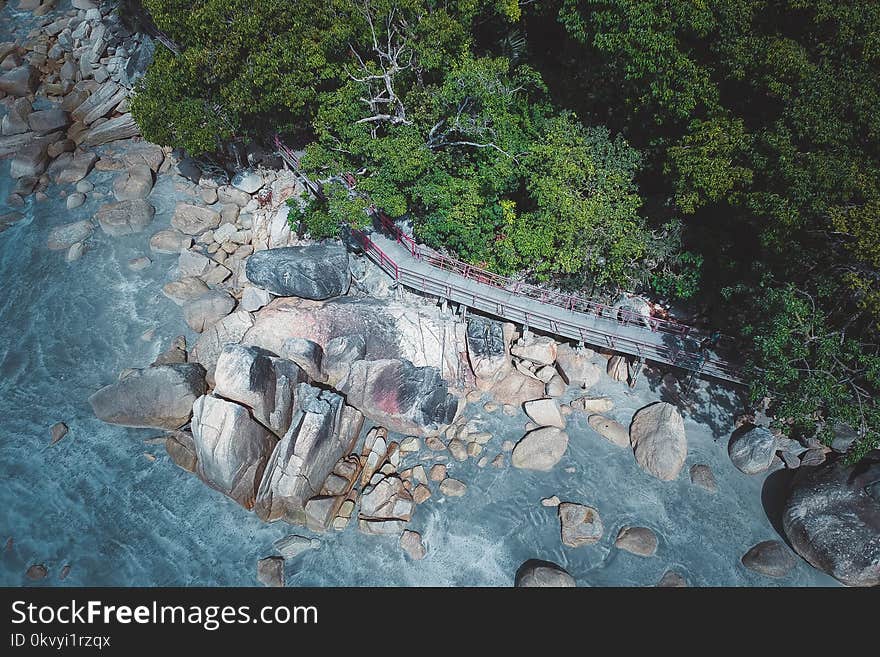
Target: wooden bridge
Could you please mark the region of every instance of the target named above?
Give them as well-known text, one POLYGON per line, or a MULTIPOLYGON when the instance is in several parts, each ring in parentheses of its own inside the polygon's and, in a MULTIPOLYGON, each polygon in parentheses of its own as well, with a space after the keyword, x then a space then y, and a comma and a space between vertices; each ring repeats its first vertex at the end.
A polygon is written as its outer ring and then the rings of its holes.
MULTIPOLYGON (((742 372, 724 354, 732 352, 731 340, 725 339, 711 349, 701 349, 701 343, 707 336, 688 325, 652 317, 587 298, 550 291, 502 276, 435 252, 419 245, 382 212, 373 208, 377 229, 368 234, 352 228, 351 235, 363 252, 396 281, 408 287, 521 325, 578 341, 591 346, 610 349, 639 359, 670 365, 732 383, 743 383, 742 372)), ((274 141, 279 154, 298 173, 302 174, 296 154, 276 137, 274 141)), ((314 184, 305 179, 310 189, 314 184)))

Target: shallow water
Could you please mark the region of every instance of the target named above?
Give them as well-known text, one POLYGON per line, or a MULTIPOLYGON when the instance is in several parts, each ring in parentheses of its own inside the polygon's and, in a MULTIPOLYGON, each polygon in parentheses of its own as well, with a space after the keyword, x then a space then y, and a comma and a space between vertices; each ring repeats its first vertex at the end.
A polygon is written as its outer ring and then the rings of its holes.
MULTIPOLYGON (((175 257, 149 253, 149 235, 168 224, 176 195, 172 177, 162 176, 149 200, 158 208, 153 225, 143 234, 111 239, 97 228, 82 259, 73 263, 44 246, 51 227, 92 216, 98 205, 109 200, 110 173, 93 172, 88 178, 105 199, 90 198, 83 207, 68 212, 56 186, 49 189, 50 200, 18 209, 26 218, 0 235, 0 523, 0 540, 13 539, 13 548, 0 554, 0 585, 168 586, 255 585, 256 559, 273 553, 272 541, 289 533, 311 534, 303 529, 265 523, 170 462, 162 447, 143 443, 158 432, 115 427, 95 420, 86 398, 126 367, 147 365, 178 333, 193 339, 177 307, 159 292, 173 274, 175 257), (40 583, 29 582, 23 573, 33 563, 46 564, 50 575, 40 583), (71 431, 60 443, 49 447, 51 424, 66 421, 71 431), (128 270, 128 259, 148 254, 154 263, 140 273, 128 270), (66 581, 58 578, 63 565, 72 566, 66 581), (156 332, 150 341, 140 337, 151 328, 156 332)), ((418 508, 410 528, 421 531, 429 554, 421 563, 408 560, 393 538, 365 536, 353 527, 321 536, 321 547, 287 563, 288 586, 427 585, 509 586, 520 563, 529 558, 547 559, 565 566, 582 586, 651 586, 671 567, 684 575, 692 585, 717 586, 829 585, 835 582, 802 562, 785 580, 771 580, 744 569, 738 559, 756 542, 778 537, 760 504, 763 477, 748 477, 732 468, 724 448, 730 421, 714 412, 686 422, 690 447, 687 464, 676 482, 661 482, 639 470, 630 451, 617 448, 590 431, 583 416, 569 419, 570 449, 552 473, 530 473, 509 467, 479 469, 474 461, 449 464, 451 475, 469 484, 465 497, 442 499, 432 481, 433 498, 418 508), (570 550, 561 544, 556 509, 541 507, 541 498, 552 495, 597 507, 606 529, 599 544, 570 550), (650 526, 661 538, 657 555, 646 560, 613 547, 618 530, 626 524, 650 526), (714 496, 690 484, 686 469, 695 463, 708 463, 715 472, 719 490, 714 496)), ((660 396, 643 381, 635 392, 605 380, 595 392, 614 394, 619 406, 609 415, 627 423, 633 411, 660 396)), ((518 440, 526 419, 484 414, 485 428, 495 434, 484 453, 492 459, 505 439, 518 440)), ((11 186, 8 161, 0 161, 0 215, 11 186)), ((425 465, 435 462, 424 449, 425 465)))

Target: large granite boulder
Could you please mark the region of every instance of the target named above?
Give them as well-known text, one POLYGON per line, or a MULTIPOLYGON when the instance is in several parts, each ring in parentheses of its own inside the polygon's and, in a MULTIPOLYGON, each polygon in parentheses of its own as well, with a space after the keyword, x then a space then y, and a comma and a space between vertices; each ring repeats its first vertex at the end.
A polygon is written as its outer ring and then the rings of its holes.
POLYGON ((241 310, 237 310, 206 329, 198 338, 189 356, 191 362, 197 362, 203 365, 206 371, 206 380, 210 386, 214 384, 214 373, 218 359, 223 349, 227 344, 238 343, 246 333, 253 325, 253 318, 251 314, 241 310))
POLYGON ((790 494, 783 511, 783 529, 794 550, 815 567, 829 574, 849 586, 880 586, 880 451, 875 450, 855 465, 848 465, 841 460, 831 461, 815 467, 802 467, 798 469, 792 481, 790 494))
POLYGON ((155 208, 149 203, 142 199, 132 199, 106 204, 100 207, 94 216, 106 234, 113 236, 118 236, 143 232, 152 221, 155 214, 155 208))
POLYGON ((737 469, 746 474, 756 474, 767 471, 770 467, 776 452, 776 439, 768 428, 757 426, 738 434, 734 434, 728 444, 728 453, 732 462, 737 469))
POLYGON ((576 349, 567 344, 560 344, 557 349, 556 367, 566 384, 584 388, 592 387, 600 380, 602 372, 600 368, 592 362, 594 351, 586 348, 576 349))
POLYGON ((193 404, 206 391, 204 367, 196 363, 184 363, 155 366, 127 371, 119 380, 99 390, 89 397, 89 401, 96 416, 106 422, 125 426, 164 429, 177 429, 188 422, 192 414, 193 404))
POLYGON ((233 310, 235 306, 235 300, 226 292, 219 290, 210 290, 209 292, 187 303, 183 307, 184 319, 191 329, 199 333, 203 332, 224 317, 228 316, 233 310))
POLYGON ((528 433, 515 445, 511 457, 512 465, 516 468, 543 471, 549 471, 560 461, 568 446, 568 435, 560 429, 555 427, 546 427, 534 430, 528 433))
POLYGON ((371 360, 405 358, 415 365, 437 367, 446 381, 455 381, 461 369, 459 354, 464 350, 464 327, 451 317, 444 317, 437 307, 423 307, 357 297, 342 297, 325 301, 317 301, 288 297, 278 297, 255 313, 254 325, 242 342, 262 347, 280 355, 288 338, 303 338, 316 343, 326 350, 329 343, 333 338, 358 335, 363 338, 365 345, 364 358, 371 360))
POLYGON ((302 382, 295 391, 296 405, 290 427, 273 452, 259 488, 255 512, 266 521, 281 519, 293 524, 304 524, 306 520, 305 505, 309 499, 319 495, 323 484, 339 459, 351 452, 363 426, 363 415, 346 404, 342 396, 331 391, 322 390, 302 382))
POLYGON ((346 396, 348 402, 373 421, 389 429, 403 434, 420 435, 436 435, 455 419, 458 409, 458 399, 449 393, 447 384, 435 367, 417 367, 407 360, 397 359, 378 360, 360 360, 352 363, 345 378, 337 382, 335 387, 346 396))
POLYGON ((255 252, 247 261, 246 274, 250 282, 278 296, 322 300, 343 295, 348 290, 350 282, 350 274, 348 266, 348 252, 342 245, 314 245, 278 248, 255 252))
POLYGON ((302 369, 293 362, 281 359, 274 354, 258 347, 230 344, 224 347, 217 362, 214 377, 214 394, 242 404, 251 409, 253 417, 280 437, 289 430, 294 404, 294 393, 299 383, 305 382, 307 378, 302 369))
POLYGON ((153 177, 153 172, 149 165, 144 163, 132 165, 114 181, 113 188, 115 197, 120 201, 140 199, 145 199, 151 192, 154 184, 153 177))
POLYGON ((534 559, 530 559, 522 564, 517 571, 515 578, 515 587, 520 588, 536 587, 541 588, 565 588, 576 587, 576 583, 573 577, 561 567, 551 562, 534 559))
POLYGON ((210 395, 199 397, 193 406, 192 432, 197 458, 196 472, 206 483, 230 497, 246 508, 251 509, 268 460, 277 441, 270 431, 254 420, 244 406, 210 395))
POLYGON ((215 229, 220 225, 221 217, 219 213, 211 209, 192 204, 182 203, 178 203, 171 221, 173 227, 183 233, 189 235, 197 235, 206 231, 215 229))
POLYGON ((659 402, 643 408, 634 415, 630 428, 630 440, 637 461, 643 470, 662 480, 674 480, 678 475, 686 459, 688 446, 682 417, 673 405, 663 402, 659 402))

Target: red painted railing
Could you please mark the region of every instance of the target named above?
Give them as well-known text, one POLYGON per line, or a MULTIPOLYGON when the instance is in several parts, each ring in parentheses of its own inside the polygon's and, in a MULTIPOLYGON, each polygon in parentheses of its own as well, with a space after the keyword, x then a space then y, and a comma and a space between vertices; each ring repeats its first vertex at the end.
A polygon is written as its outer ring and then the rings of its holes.
POLYGON ((686 337, 693 327, 673 321, 652 317, 580 296, 551 291, 500 275, 453 258, 428 251, 417 244, 413 238, 403 232, 392 219, 379 210, 373 210, 381 227, 392 236, 415 257, 439 269, 452 272, 480 283, 498 288, 513 294, 567 310, 616 320, 622 324, 634 324, 648 327, 653 331, 686 337))

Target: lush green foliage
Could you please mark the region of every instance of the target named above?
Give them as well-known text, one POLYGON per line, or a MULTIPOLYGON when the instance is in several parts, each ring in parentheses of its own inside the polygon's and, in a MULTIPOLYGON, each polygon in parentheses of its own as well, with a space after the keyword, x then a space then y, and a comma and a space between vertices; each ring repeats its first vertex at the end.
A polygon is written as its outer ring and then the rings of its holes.
MULTIPOLYGON (((880 4, 851 0, 554 0, 532 4, 508 0, 337 0, 245 3, 238 0, 143 0, 156 22, 183 50, 179 57, 160 52, 132 105, 146 137, 201 153, 213 151, 222 140, 259 137, 276 130, 310 144, 302 164, 313 179, 326 181, 346 171, 357 175, 357 190, 394 217, 408 217, 421 241, 497 271, 603 294, 622 288, 696 300, 714 308, 714 323, 740 331, 751 347, 753 395, 771 395, 787 432, 825 436, 836 422, 861 431, 860 451, 876 442, 878 385, 875 359, 880 327, 880 4), (731 291, 727 313, 717 291, 731 291)), ((315 236, 336 236, 342 223, 363 225, 365 200, 328 181, 325 201, 307 201, 299 228, 315 236)))
POLYGON ((755 381, 751 390, 754 402, 769 396, 778 427, 788 434, 798 437, 817 437, 829 444, 833 438, 835 426, 842 423, 856 430, 862 438, 852 457, 857 458, 880 443, 880 401, 874 391, 880 387, 880 353, 876 347, 867 348, 856 338, 848 336, 845 330, 830 328, 827 317, 810 296, 790 286, 766 288, 760 299, 763 313, 744 327, 744 333, 753 339, 756 357, 753 363, 755 381))

